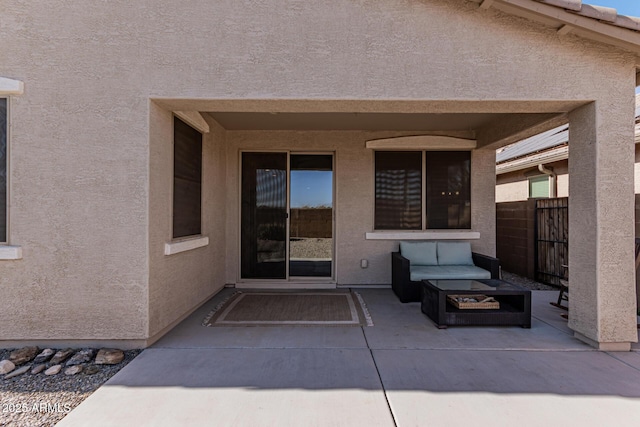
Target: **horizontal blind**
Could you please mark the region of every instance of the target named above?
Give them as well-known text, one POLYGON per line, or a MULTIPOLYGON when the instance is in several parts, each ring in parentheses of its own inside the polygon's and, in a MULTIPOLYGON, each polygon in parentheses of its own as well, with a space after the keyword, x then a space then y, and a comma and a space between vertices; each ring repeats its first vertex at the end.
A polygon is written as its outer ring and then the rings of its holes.
POLYGON ((375 230, 420 230, 422 226, 422 152, 398 152, 376 151, 375 156, 375 230))
POLYGON ((176 238, 201 234, 201 202, 202 180, 202 134, 179 119, 175 116, 174 121, 174 184, 173 207, 173 237, 176 238))

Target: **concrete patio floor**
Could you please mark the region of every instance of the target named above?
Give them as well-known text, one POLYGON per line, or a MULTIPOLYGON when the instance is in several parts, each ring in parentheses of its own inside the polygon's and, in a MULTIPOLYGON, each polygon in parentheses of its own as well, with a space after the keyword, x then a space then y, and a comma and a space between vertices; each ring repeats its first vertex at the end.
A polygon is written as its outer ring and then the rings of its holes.
POLYGON ((548 305, 558 292, 533 291, 533 328, 505 327, 453 327, 441 331, 421 312, 419 303, 401 304, 389 289, 358 289, 366 303, 376 326, 368 327, 205 327, 200 324, 207 313, 234 290, 226 288, 119 372, 57 425, 62 426, 441 426, 550 426, 640 425, 640 346, 627 353, 601 353, 573 338, 560 309, 548 305))

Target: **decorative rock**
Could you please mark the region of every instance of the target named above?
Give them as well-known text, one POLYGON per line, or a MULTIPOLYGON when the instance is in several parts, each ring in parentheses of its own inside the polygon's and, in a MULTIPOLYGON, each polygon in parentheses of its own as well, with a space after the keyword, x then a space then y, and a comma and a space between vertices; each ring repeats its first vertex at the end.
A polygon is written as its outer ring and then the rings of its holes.
POLYGON ((20 365, 28 362, 34 359, 39 352, 39 348, 35 346, 30 347, 24 347, 20 349, 12 351, 8 359, 16 365, 20 365))
POLYGON ((46 364, 42 363, 42 364, 35 365, 31 370, 31 374, 36 375, 34 374, 38 374, 46 369, 46 364))
POLYGON ((122 350, 116 349, 101 349, 96 356, 94 363, 99 365, 104 364, 111 365, 120 363, 124 358, 124 354, 122 350))
POLYGON ((81 365, 75 365, 68 368, 64 371, 65 375, 72 376, 70 375, 75 375, 83 371, 83 366, 81 365))
POLYGON ((78 365, 84 363, 90 362, 93 357, 96 351, 92 349, 84 349, 79 351, 75 354, 66 362, 66 366, 71 366, 78 365))
POLYGON ((71 356, 75 350, 71 349, 63 349, 65 350, 60 350, 56 352, 52 359, 50 360, 50 364, 52 365, 56 365, 61 363, 71 356))
POLYGON ((45 371, 44 374, 49 376, 52 375, 56 375, 61 371, 62 367, 62 365, 58 364, 53 366, 52 366, 45 371))
POLYGON ((34 364, 37 365, 47 362, 55 353, 56 352, 52 349, 46 348, 48 349, 44 349, 41 353, 37 355, 33 361, 34 364))
POLYGON ((15 364, 9 360, 4 360, 0 361, 0 374, 6 374, 14 370, 15 368, 15 364))
POLYGON ((27 365, 17 369, 8 374, 3 378, 5 379, 9 379, 23 374, 27 372, 31 369, 31 365, 27 365))
POLYGON ((100 368, 97 366, 93 365, 89 365, 82 371, 87 375, 93 375, 99 372, 100 372, 100 368))

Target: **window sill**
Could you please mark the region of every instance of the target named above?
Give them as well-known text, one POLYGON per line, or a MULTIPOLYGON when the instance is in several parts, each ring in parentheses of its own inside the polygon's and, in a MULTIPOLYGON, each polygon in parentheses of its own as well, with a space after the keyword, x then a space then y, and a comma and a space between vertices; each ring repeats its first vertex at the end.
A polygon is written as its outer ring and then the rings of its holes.
POLYGON ((22 259, 22 246, 16 246, 0 245, 0 260, 17 260, 22 259))
POLYGON ((164 252, 166 256, 172 255, 206 246, 209 244, 209 238, 205 236, 198 236, 194 237, 191 237, 184 239, 173 241, 169 243, 165 243, 165 252, 164 252))
POLYGON ((376 232, 366 233, 366 240, 471 240, 480 238, 480 233, 468 230, 432 230, 434 231, 418 232, 401 231, 397 232, 376 232))

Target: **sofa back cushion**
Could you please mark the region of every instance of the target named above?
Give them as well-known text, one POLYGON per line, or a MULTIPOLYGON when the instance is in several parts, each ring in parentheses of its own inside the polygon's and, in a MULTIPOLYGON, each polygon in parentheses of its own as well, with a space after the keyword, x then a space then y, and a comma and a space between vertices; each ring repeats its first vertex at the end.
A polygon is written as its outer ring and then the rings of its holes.
POLYGON ((437 250, 437 243, 434 241, 420 241, 414 242, 400 241, 400 249, 401 255, 409 260, 411 265, 420 265, 424 266, 433 265, 438 265, 437 250))
POLYGON ((474 265, 471 250, 470 242, 438 242, 437 247, 437 256, 439 265, 474 265))

